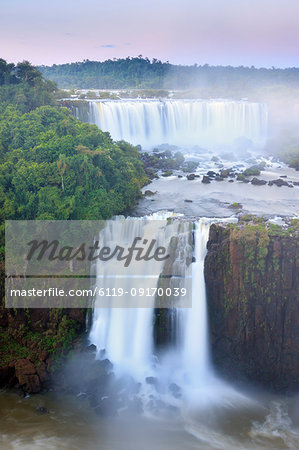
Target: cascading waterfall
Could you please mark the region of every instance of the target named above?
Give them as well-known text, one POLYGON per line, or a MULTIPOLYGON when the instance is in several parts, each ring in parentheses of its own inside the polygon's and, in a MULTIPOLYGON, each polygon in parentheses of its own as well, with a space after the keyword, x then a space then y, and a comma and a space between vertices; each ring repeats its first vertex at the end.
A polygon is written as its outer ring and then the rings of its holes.
MULTIPOLYGON (((251 140, 253 144, 258 146, 264 144, 267 132, 267 106, 264 104, 245 101, 221 100, 113 100, 105 101, 89 101, 88 121, 97 125, 101 130, 110 132, 114 140, 125 140, 135 145, 139 144, 147 150, 163 143, 180 146, 184 148, 188 147, 199 146, 206 148, 229 146, 238 138, 243 137, 251 140)), ((75 111, 78 118, 83 119, 80 114, 80 107, 75 111)))
MULTIPOLYGON (((124 308, 114 308, 112 303, 110 308, 99 308, 97 304, 102 300, 98 297, 95 301, 94 317, 90 335, 91 342, 97 345, 98 350, 105 350, 108 358, 115 364, 118 371, 132 373, 136 375, 140 373, 144 373, 148 368, 150 364, 150 356, 152 352, 152 309, 154 306, 152 298, 152 307, 142 308, 130 308, 130 298, 124 308)), ((133 239, 137 236, 146 236, 146 224, 142 219, 138 220, 123 219, 114 221, 109 223, 108 227, 101 231, 101 239, 105 245, 112 247, 120 243, 124 245, 132 243, 133 239)), ((137 283, 147 283, 148 287, 156 283, 155 277, 146 279, 134 277, 127 277, 123 279, 123 285, 129 292, 131 287, 136 287, 137 283)), ((104 276, 98 279, 98 284, 105 288, 110 286, 115 280, 108 278, 111 273, 104 272, 97 265, 96 272, 98 277, 100 271, 104 276)), ((147 272, 141 263, 135 265, 135 274, 143 275, 147 272)), ((119 267, 114 271, 110 264, 103 267, 111 270, 112 277, 116 272, 122 281, 122 274, 119 267)))
MULTIPOLYGON (((95 305, 93 323, 89 339, 98 346, 98 350, 105 349, 108 357, 120 372, 127 372, 136 376, 138 372, 142 374, 149 370, 152 361, 153 347, 153 309, 155 305, 155 297, 141 298, 141 307, 136 309, 136 298, 124 298, 123 308, 119 308, 119 299, 111 299, 111 308, 99 308, 101 297, 97 297, 95 305)), ((160 242, 169 243, 174 228, 167 226, 167 218, 170 214, 154 214, 153 216, 144 218, 119 218, 114 221, 110 221, 104 230, 100 234, 101 242, 113 248, 117 245, 129 246, 137 236, 150 240, 154 237, 158 246, 160 242)), ((107 265, 97 265, 98 284, 105 289, 113 287, 118 283, 128 292, 139 287, 150 289, 157 286, 159 276, 163 269, 163 261, 153 261, 149 262, 143 261, 132 261, 131 275, 127 274, 125 268, 116 263, 107 265)), ((179 226, 178 222, 175 227, 179 226)))
MULTIPOLYGON (((186 397, 191 392, 192 397, 197 390, 202 395, 208 380, 213 374, 209 361, 209 352, 207 322, 207 309, 203 268, 211 219, 200 219, 194 225, 194 261, 192 265, 192 308, 177 308, 178 319, 175 323, 177 328, 168 332, 176 334, 176 342, 173 347, 169 348, 158 363, 154 355, 155 351, 153 339, 154 299, 148 308, 101 308, 95 307, 92 326, 90 334, 90 342, 96 344, 98 351, 105 350, 105 356, 111 360, 117 373, 121 374, 128 373, 140 382, 144 381, 146 376, 156 376, 166 386, 173 382, 178 384, 183 390, 186 388, 186 397)), ((117 238, 118 242, 131 242, 135 236, 146 236, 153 231, 151 224, 151 219, 159 219, 165 223, 159 229, 159 233, 167 234, 168 223, 167 218, 170 214, 163 215, 156 214, 146 218, 132 218, 109 222, 109 226, 101 231, 103 242, 113 247, 113 243, 117 238)), ((126 277, 122 281, 127 291, 132 287, 157 287, 159 275, 147 279, 138 276, 149 272, 148 262, 138 263, 134 269, 135 277, 126 277)), ((179 265, 179 257, 183 247, 187 247, 186 234, 182 233, 180 237, 181 241, 177 251, 179 265)), ((178 220, 176 224, 177 229, 183 223, 178 220)), ((162 272, 163 264, 155 269, 162 272)), ((97 280, 102 286, 103 278, 97 280)), ((154 236, 159 243, 159 234, 154 236)), ((95 300, 100 303, 100 298, 95 300)))
POLYGON ((203 218, 195 224, 195 245, 194 254, 195 258, 192 269, 193 274, 192 279, 192 308, 183 311, 184 323, 183 350, 183 361, 184 367, 188 368, 191 385, 196 386, 204 381, 209 375, 211 371, 209 354, 208 331, 207 305, 206 298, 204 274, 204 261, 206 253, 206 247, 208 240, 210 223, 203 218))

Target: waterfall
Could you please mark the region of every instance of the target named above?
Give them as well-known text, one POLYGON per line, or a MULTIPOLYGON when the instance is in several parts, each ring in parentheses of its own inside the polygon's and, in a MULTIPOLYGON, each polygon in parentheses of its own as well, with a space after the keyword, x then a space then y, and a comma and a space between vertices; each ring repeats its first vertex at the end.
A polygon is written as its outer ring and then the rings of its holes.
MULTIPOLYGON (((192 308, 174 308, 178 320, 168 322, 174 326, 175 330, 167 330, 171 334, 175 334, 176 338, 172 346, 166 350, 158 362, 153 338, 154 332, 154 313, 155 303, 154 299, 144 308, 130 308, 130 298, 126 308, 115 308, 111 299, 111 308, 100 308, 100 299, 96 298, 92 326, 89 337, 91 343, 96 344, 99 353, 105 349, 105 357, 109 358, 114 365, 115 372, 121 374, 128 373, 141 383, 148 376, 156 376, 166 387, 175 382, 182 390, 186 389, 186 396, 193 395, 197 391, 201 392, 205 389, 207 380, 212 373, 209 359, 208 326, 207 310, 204 277, 204 261, 211 219, 200 219, 193 225, 194 247, 192 269, 192 308)), ((155 237, 158 242, 162 235, 167 235, 167 243, 171 243, 171 236, 182 230, 183 221, 175 220, 173 228, 169 228, 169 223, 167 219, 172 213, 163 214, 159 213, 145 218, 132 218, 112 221, 101 233, 103 241, 113 247, 113 242, 130 242, 136 236, 146 236, 154 231, 150 221, 159 218, 160 224, 156 231, 155 237)), ((163 263, 155 267, 156 277, 145 278, 141 275, 149 272, 149 262, 144 262, 133 267, 134 277, 124 277, 122 280, 128 292, 132 287, 156 287, 159 280, 159 275, 163 270, 163 263)), ((182 249, 188 247, 188 234, 184 232, 178 235, 180 240, 177 248, 173 268, 181 265, 182 249)), ((185 222, 185 230, 192 229, 192 224, 185 222)), ((103 278, 97 278, 97 283, 102 286, 103 278)), ((103 274, 102 268, 96 272, 103 274)))
POLYGON ((195 244, 194 255, 195 259, 192 269, 192 308, 184 310, 183 362, 184 367, 188 368, 189 376, 189 381, 193 386, 197 386, 205 380, 211 370, 209 355, 208 332, 208 325, 207 306, 204 275, 204 263, 209 233, 210 223, 203 218, 195 224, 195 244))
MULTIPOLYGON (((101 308, 104 299, 99 296, 95 300, 93 323, 90 334, 90 339, 92 343, 96 344, 99 351, 105 349, 108 358, 115 364, 118 371, 130 373, 135 376, 144 374, 149 371, 153 358, 153 311, 155 307, 155 297, 142 297, 139 301, 141 307, 137 308, 138 302, 135 297, 116 298, 112 297, 108 300, 111 307, 101 308)), ((100 241, 112 248, 118 245, 130 245, 137 236, 148 240, 154 238, 159 246, 163 244, 169 246, 173 235, 177 236, 184 241, 183 246, 178 245, 178 256, 181 256, 182 246, 186 248, 186 233, 178 233, 182 226, 179 220, 170 224, 167 220, 171 213, 162 213, 142 218, 117 218, 113 221, 109 221, 107 226, 100 233, 100 241)), ((127 270, 112 262, 108 265, 97 263, 96 271, 98 286, 105 289, 121 287, 128 293, 139 289, 150 290, 158 285, 159 277, 163 270, 163 261, 142 261, 132 261, 129 275, 127 270)), ((175 260, 172 267, 175 267, 175 260)), ((107 298, 104 303, 107 305, 107 298)))
MULTIPOLYGON (((140 144, 144 149, 149 149, 164 143, 184 147, 200 146, 206 148, 229 146, 237 139, 242 137, 251 140, 254 145, 263 145, 267 134, 267 106, 264 104, 245 101, 221 100, 109 100, 105 101, 89 101, 88 121, 97 125, 101 130, 109 132, 114 140, 125 140, 135 145, 140 144)), ((80 108, 75 108, 77 117, 86 121, 86 112, 85 107, 81 117, 80 108)))

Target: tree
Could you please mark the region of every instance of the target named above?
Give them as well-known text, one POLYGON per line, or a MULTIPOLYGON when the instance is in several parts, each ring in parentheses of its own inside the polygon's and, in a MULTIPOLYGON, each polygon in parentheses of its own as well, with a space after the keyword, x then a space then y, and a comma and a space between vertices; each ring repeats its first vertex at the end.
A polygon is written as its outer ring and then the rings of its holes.
POLYGON ((38 82, 36 81, 40 81, 42 77, 40 72, 33 66, 28 61, 25 61, 18 63, 15 69, 16 75, 20 80, 24 81, 30 85, 31 86, 33 86, 38 82))
POLYGON ((67 168, 67 163, 65 155, 61 155, 60 154, 59 159, 57 162, 57 167, 61 177, 61 184, 62 190, 64 193, 64 181, 63 177, 65 172, 67 168))

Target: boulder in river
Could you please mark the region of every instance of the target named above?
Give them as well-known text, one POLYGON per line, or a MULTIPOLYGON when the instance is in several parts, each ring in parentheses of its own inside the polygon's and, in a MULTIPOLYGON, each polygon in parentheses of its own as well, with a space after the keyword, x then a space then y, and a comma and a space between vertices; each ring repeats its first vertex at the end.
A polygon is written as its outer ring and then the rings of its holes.
POLYGON ((208 171, 207 174, 208 177, 215 177, 217 175, 216 172, 212 171, 208 171))
POLYGON ((258 186, 267 184, 267 181, 254 177, 251 181, 251 184, 256 185, 258 186))
POLYGON ((269 181, 268 185, 269 184, 271 187, 273 184, 279 187, 284 186, 289 186, 289 183, 285 181, 280 178, 275 180, 269 181))
POLYGON ((227 178, 229 174, 229 170, 227 169, 223 169, 222 171, 221 169, 220 176, 223 178, 227 178))
POLYGON ((205 176, 204 174, 202 181, 202 183, 206 184, 210 183, 210 179, 209 176, 205 176))

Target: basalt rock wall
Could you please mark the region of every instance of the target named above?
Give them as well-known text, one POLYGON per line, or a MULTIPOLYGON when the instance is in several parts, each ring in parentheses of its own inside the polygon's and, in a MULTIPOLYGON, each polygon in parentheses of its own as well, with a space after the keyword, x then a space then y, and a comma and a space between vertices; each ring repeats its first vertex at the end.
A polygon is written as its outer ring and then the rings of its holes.
POLYGON ((261 221, 254 222, 241 222, 225 226, 218 224, 211 225, 205 267, 205 276, 209 309, 209 316, 213 358, 216 368, 229 379, 238 379, 246 380, 279 390, 299 390, 299 318, 298 279, 298 221, 291 221, 286 229, 261 221))

